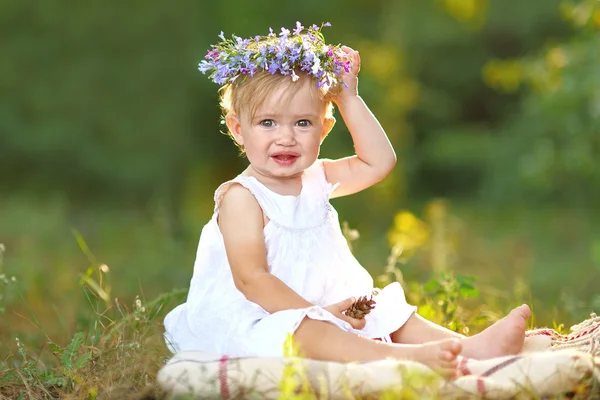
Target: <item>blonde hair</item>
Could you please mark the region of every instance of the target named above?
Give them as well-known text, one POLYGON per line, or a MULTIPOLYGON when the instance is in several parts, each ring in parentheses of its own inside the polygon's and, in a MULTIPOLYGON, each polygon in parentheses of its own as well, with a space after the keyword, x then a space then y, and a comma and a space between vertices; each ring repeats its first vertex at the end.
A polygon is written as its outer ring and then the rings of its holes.
MULTIPOLYGON (((333 118, 333 107, 332 98, 335 94, 333 90, 329 88, 318 88, 316 79, 300 71, 295 71, 298 75, 299 79, 294 82, 290 75, 272 74, 266 71, 259 71, 253 77, 248 77, 240 83, 235 82, 227 84, 220 88, 219 92, 220 96, 220 104, 222 112, 222 120, 224 121, 228 114, 234 114, 241 119, 241 112, 246 113, 250 120, 253 120, 257 111, 262 105, 268 97, 272 95, 275 91, 285 85, 285 98, 282 98, 281 104, 284 105, 301 89, 303 85, 308 84, 311 91, 315 91, 318 97, 323 103, 325 110, 325 118, 333 118), (304 80, 309 80, 309 82, 305 83, 304 80)), ((225 133, 234 138, 229 130, 225 133)))

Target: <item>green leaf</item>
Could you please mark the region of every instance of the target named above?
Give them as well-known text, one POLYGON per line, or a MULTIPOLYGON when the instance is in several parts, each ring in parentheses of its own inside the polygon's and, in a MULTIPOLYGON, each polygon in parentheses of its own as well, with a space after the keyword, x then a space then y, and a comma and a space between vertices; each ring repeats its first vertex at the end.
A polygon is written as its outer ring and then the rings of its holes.
POLYGON ((63 353, 61 359, 61 363, 62 367, 69 369, 73 369, 73 365, 72 361, 74 357, 77 353, 80 347, 83 342, 83 332, 76 333, 71 342, 67 347, 63 353))
POLYGON ((426 304, 424 305, 419 307, 418 310, 419 315, 428 320, 433 320, 435 319, 436 311, 430 304, 426 304))
POLYGON ((480 293, 479 290, 469 285, 471 287, 464 286, 460 288, 459 293, 462 298, 470 298, 479 297, 480 293))
POLYGON ((62 356, 63 352, 63 349, 58 345, 52 342, 50 342, 49 341, 48 346, 53 353, 58 356, 62 356))
POLYGON ((62 387, 66 384, 66 379, 63 377, 59 377, 55 376, 53 372, 49 372, 43 374, 39 376, 40 381, 47 387, 50 386, 57 386, 62 387))
POLYGON ((457 276, 456 281, 461 285, 471 285, 474 281, 475 283, 476 278, 472 276, 459 276, 461 275, 457 276))
POLYGON ((76 360, 74 364, 74 370, 77 370, 83 367, 88 361, 91 357, 91 353, 85 353, 76 360))
POLYGON ((440 287, 441 286, 439 281, 434 278, 432 278, 426 285, 425 283, 424 290, 427 292, 433 292, 437 291, 440 287))

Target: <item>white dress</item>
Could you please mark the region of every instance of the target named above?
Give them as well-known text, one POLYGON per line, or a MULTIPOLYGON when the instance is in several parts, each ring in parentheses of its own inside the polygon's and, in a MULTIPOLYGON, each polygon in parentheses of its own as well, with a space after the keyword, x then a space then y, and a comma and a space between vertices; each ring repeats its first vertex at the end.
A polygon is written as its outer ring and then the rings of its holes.
POLYGON ((284 196, 273 192, 253 177, 239 176, 221 185, 215 192, 215 210, 212 218, 204 227, 200 237, 193 274, 186 303, 178 306, 167 315, 164 321, 166 342, 171 352, 196 351, 233 357, 248 356, 279 357, 283 355, 283 345, 289 333, 293 333, 305 317, 329 322, 344 330, 372 338, 389 339, 389 334, 399 329, 415 311, 415 307, 407 304, 401 286, 397 283, 390 284, 375 296, 376 306, 366 317, 366 327, 356 331, 346 322, 337 318, 322 308, 353 296, 370 295, 373 291, 373 280, 352 254, 342 233, 336 212, 329 202, 329 197, 335 187, 326 180, 322 162, 318 160, 302 175, 302 189, 299 196, 284 196), (257 304, 248 300, 235 287, 217 220, 220 202, 224 194, 232 184, 241 184, 254 195, 269 221, 263 230, 270 272, 315 306, 307 308, 286 310, 270 314, 257 304))

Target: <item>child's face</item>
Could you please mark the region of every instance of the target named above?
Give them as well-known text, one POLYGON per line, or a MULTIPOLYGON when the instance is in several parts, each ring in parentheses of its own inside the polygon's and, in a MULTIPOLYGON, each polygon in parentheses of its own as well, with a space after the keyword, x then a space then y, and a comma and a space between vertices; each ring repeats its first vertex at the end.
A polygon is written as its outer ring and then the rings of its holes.
POLYGON ((326 106, 324 102, 318 98, 317 92, 308 85, 315 85, 309 78, 297 83, 302 85, 297 92, 290 96, 285 92, 289 88, 285 85, 273 92, 256 111, 253 119, 248 112, 242 112, 239 118, 233 117, 234 121, 229 120, 228 125, 237 142, 244 147, 246 155, 254 169, 262 175, 277 178, 285 178, 297 176, 314 163, 318 156, 321 142, 333 125, 333 119, 325 119, 326 106))

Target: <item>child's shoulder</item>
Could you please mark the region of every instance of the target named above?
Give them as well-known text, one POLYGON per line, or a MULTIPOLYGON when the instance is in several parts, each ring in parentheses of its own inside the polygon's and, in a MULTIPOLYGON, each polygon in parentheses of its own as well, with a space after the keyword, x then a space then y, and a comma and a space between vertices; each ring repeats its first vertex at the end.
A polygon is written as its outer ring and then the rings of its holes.
POLYGON ((218 206, 219 214, 231 217, 239 223, 241 220, 254 219, 253 217, 260 217, 261 222, 263 213, 260 204, 252 192, 242 185, 233 182, 225 192, 221 196, 218 206))
POLYGON ((249 206, 258 205, 258 202, 256 198, 255 191, 251 189, 250 185, 246 183, 247 179, 241 175, 238 175, 235 179, 222 183, 216 190, 214 195, 215 205, 220 208, 225 204, 228 206, 244 207, 249 206))

